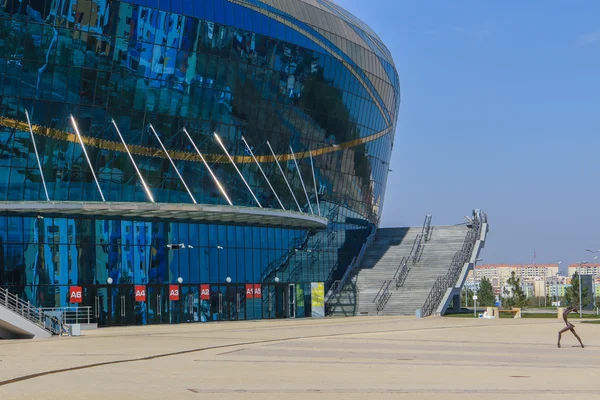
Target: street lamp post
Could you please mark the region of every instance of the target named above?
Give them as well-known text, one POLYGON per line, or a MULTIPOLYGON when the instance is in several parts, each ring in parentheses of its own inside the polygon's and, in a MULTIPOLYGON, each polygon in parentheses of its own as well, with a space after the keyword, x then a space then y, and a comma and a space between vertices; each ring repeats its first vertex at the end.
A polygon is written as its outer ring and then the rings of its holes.
POLYGON ((586 264, 589 262, 585 261, 580 261, 578 264, 578 271, 579 291, 579 310, 580 320, 582 317, 582 296, 581 277, 581 268, 582 264, 586 264))

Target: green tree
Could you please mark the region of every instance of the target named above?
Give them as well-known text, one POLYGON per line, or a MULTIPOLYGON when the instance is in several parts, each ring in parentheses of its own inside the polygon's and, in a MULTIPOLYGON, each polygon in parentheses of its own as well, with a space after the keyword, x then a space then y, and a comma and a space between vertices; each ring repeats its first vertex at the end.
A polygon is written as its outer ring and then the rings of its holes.
MULTIPOLYGON (((572 275, 571 282, 571 286, 565 290, 565 300, 569 306, 579 307, 579 275, 577 271, 572 275)), ((582 301, 582 307, 586 307, 589 302, 587 298, 588 292, 588 287, 582 287, 582 291, 581 295, 582 301)))
POLYGON ((487 277, 483 277, 481 281, 479 286, 478 297, 478 303, 482 306, 493 306, 495 303, 495 297, 492 285, 490 281, 487 277))
POLYGON ((522 307, 527 304, 527 297, 525 293, 521 287, 520 278, 516 277, 515 272, 511 272, 511 277, 507 281, 507 286, 503 288, 502 304, 504 308, 522 307))

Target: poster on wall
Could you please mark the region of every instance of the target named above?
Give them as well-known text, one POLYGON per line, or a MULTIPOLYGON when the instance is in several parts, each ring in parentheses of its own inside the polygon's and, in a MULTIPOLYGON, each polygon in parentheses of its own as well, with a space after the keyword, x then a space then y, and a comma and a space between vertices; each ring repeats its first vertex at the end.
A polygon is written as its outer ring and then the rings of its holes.
POLYGON ((324 300, 324 282, 311 282, 311 316, 314 318, 320 318, 324 317, 325 313, 324 300))

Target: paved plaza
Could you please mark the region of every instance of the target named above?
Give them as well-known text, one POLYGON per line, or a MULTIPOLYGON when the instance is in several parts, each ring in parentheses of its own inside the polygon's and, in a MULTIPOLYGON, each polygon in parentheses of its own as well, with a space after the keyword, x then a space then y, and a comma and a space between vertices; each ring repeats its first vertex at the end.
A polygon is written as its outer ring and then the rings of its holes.
POLYGON ((453 399, 560 398, 581 399, 600 398, 597 381, 600 370, 600 325, 574 323, 587 348, 576 347, 576 340, 569 334, 563 338, 563 348, 556 349, 556 332, 563 326, 558 319, 491 320, 435 317, 420 319, 409 317, 358 317, 341 319, 272 320, 114 328, 84 331, 84 336, 25 341, 0 341, 0 399, 9 399, 335 399, 453 399))

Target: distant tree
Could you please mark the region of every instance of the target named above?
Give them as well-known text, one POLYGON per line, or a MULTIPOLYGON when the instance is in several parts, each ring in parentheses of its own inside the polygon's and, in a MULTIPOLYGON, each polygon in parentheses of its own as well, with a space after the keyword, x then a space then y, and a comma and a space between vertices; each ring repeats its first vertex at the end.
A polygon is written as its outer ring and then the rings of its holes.
MULTIPOLYGON (((577 271, 572 275, 571 282, 571 286, 565 289, 565 298, 567 305, 577 307, 579 307, 579 275, 577 271)), ((586 307, 589 302, 587 298, 588 291, 588 287, 582 287, 582 291, 581 296, 583 302, 582 307, 586 307)))
POLYGON ((495 297, 492 285, 490 281, 487 277, 483 277, 480 283, 478 293, 478 303, 482 306, 491 306, 495 305, 495 297))
POLYGON ((521 287, 520 278, 516 277, 515 271, 511 272, 511 277, 507 280, 506 285, 503 290, 502 303, 504 308, 522 307, 527 304, 527 297, 525 293, 521 287))

